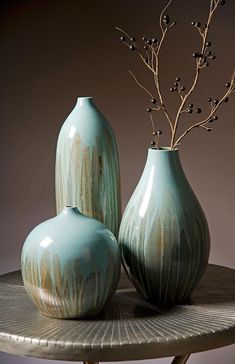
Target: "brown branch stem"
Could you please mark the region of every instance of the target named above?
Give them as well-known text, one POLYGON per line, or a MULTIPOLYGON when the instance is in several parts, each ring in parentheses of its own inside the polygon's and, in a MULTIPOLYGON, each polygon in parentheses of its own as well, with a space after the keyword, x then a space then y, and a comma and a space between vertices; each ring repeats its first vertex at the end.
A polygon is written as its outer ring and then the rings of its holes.
POLYGON ((207 117, 203 120, 194 124, 183 132, 179 138, 177 139, 172 148, 173 149, 177 147, 185 135, 187 134, 193 129, 197 127, 205 126, 214 115, 217 110, 219 107, 228 96, 233 92, 234 92, 235 86, 235 72, 234 70, 231 80, 231 84, 228 90, 223 96, 217 104, 216 106, 211 109, 211 111, 207 117))
MULTIPOLYGON (((196 86, 199 79, 200 71, 202 67, 201 61, 200 57, 196 62, 196 70, 194 79, 191 87, 187 93, 186 93, 182 99, 182 101, 176 115, 175 123, 174 123, 172 135, 170 148, 174 150, 174 145, 176 145, 175 140, 176 135, 180 117, 182 113, 182 109, 184 108, 186 101, 187 101, 194 90, 196 86)), ((217 0, 214 4, 214 1, 212 0, 210 2, 210 7, 207 21, 206 26, 204 32, 200 32, 199 34, 201 35, 202 39, 201 54, 203 55, 204 54, 206 45, 207 37, 212 17, 219 3, 219 0, 217 0)), ((184 132, 189 133, 188 129, 184 132)))

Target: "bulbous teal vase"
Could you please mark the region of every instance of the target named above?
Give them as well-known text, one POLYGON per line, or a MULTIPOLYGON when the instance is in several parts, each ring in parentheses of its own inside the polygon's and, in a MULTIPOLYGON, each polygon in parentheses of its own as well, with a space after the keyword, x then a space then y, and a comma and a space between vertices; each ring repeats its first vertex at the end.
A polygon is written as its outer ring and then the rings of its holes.
POLYGON ((117 238, 121 218, 120 179, 118 153, 114 134, 108 121, 96 106, 92 97, 79 97, 76 105, 64 123, 60 131, 57 144, 55 182, 57 214, 61 211, 65 205, 70 205, 77 206, 79 210, 87 216, 95 218, 105 224, 114 234, 117 238))
POLYGON ((38 225, 28 236, 23 246, 21 258, 22 275, 25 288, 30 298, 44 315, 56 318, 84 318, 97 315, 114 293, 118 283, 120 271, 120 256, 118 244, 113 234, 103 224, 96 220, 85 216, 75 207, 65 207, 59 215, 38 225))
POLYGON ((181 165, 178 150, 161 149, 163 150, 149 149, 147 160, 142 176, 126 208, 120 225, 119 240, 123 265, 129 277, 140 294, 144 299, 154 304, 172 304, 184 302, 188 298, 199 282, 204 272, 208 262, 210 243, 208 225, 201 207, 187 180, 181 165))

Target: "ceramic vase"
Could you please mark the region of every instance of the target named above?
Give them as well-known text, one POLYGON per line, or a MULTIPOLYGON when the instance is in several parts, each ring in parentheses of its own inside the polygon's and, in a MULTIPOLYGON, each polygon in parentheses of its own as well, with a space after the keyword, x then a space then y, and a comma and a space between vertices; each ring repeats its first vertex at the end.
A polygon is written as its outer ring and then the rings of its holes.
POLYGON ((118 283, 120 271, 120 255, 118 245, 115 237, 103 224, 96 220, 85 216, 75 207, 65 207, 59 215, 38 225, 28 236, 23 246, 21 258, 22 275, 25 288, 30 298, 44 315, 56 318, 84 318, 97 315, 114 293, 118 283))
POLYGON ((79 97, 75 107, 64 123, 60 131, 57 144, 56 157, 56 171, 55 176, 56 196, 57 214, 67 205, 73 205, 78 207, 81 212, 102 222, 117 236, 119 228, 121 216, 120 193, 120 179, 118 153, 115 138, 113 132, 109 123, 102 113, 97 108, 92 97, 79 97))
POLYGON ((122 261, 127 274, 142 297, 153 304, 173 304, 183 302, 187 299, 200 281, 208 262, 210 243, 208 225, 202 209, 184 173, 180 160, 178 150, 162 149, 164 150, 149 149, 147 160, 142 176, 125 210, 120 228, 119 239, 122 261))

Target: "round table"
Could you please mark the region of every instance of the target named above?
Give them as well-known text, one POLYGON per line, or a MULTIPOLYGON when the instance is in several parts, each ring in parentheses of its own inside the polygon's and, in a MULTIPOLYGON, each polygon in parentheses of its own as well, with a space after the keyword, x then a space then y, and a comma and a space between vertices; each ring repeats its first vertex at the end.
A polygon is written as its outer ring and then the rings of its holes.
POLYGON ((98 317, 87 320, 63 320, 49 318, 39 313, 26 294, 22 281, 20 271, 10 273, 0 276, 0 350, 9 353, 48 359, 91 362, 136 360, 174 356, 173 364, 186 362, 190 354, 229 345, 235 342, 235 270, 221 266, 209 265, 200 284, 187 303, 170 307, 156 307, 142 300, 126 278, 122 276, 117 293, 112 300, 98 317))

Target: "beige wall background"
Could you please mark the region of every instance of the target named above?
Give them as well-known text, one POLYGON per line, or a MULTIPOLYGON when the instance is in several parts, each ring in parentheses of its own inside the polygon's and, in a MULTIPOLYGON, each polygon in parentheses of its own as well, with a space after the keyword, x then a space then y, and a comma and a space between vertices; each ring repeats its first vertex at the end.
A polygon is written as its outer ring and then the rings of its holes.
MULTIPOLYGON (((147 1, 122 0, 110 2, 106 0, 94 1, 69 0, 65 1, 1 0, 0 5, 0 42, 1 46, 0 69, 1 77, 0 120, 1 124, 0 153, 1 176, 0 181, 0 274, 20 268, 20 253, 23 242, 30 230, 40 222, 54 215, 55 211, 54 188, 54 168, 56 141, 61 125, 74 106, 77 96, 93 96, 98 106, 110 120, 116 136, 119 149, 122 178, 122 196, 124 208, 140 176, 145 163, 147 149, 151 140, 151 129, 146 109, 149 105, 148 97, 140 90, 128 74, 130 68, 146 86, 153 90, 150 76, 134 52, 128 51, 119 41, 119 35, 113 27, 119 26, 137 38, 144 35, 159 38, 158 16, 166 1, 147 1)), ((209 222, 212 240, 211 262, 235 268, 234 220, 235 216, 235 123, 234 112, 235 98, 231 97, 231 102, 222 106, 218 113, 219 119, 215 123, 212 133, 196 130, 184 140, 181 150, 182 162, 189 180, 203 207, 209 222)), ((170 32, 162 51, 161 66, 161 78, 164 92, 170 112, 174 114, 177 98, 168 91, 175 77, 180 75, 186 87, 190 85, 194 70, 194 62, 191 54, 199 49, 200 37, 190 24, 193 19, 205 22, 209 0, 174 0, 168 12, 178 24, 170 32)), ((207 112, 208 104, 206 100, 209 96, 218 98, 225 90, 224 84, 229 80, 234 63, 235 55, 234 43, 235 29, 234 23, 235 1, 228 0, 226 5, 219 8, 214 19, 210 34, 213 53, 218 57, 203 73, 197 90, 190 101, 207 112)), ((205 353, 194 354, 189 362, 193 364, 223 363, 235 364, 235 345, 205 353)), ((48 362, 37 359, 22 358, 0 353, 0 363, 35 364, 48 362)), ((190 123, 190 115, 182 121, 182 128, 190 123)), ((164 127, 165 121, 159 118, 160 129, 164 127)), ((169 363, 169 359, 162 359, 158 363, 169 363)))

